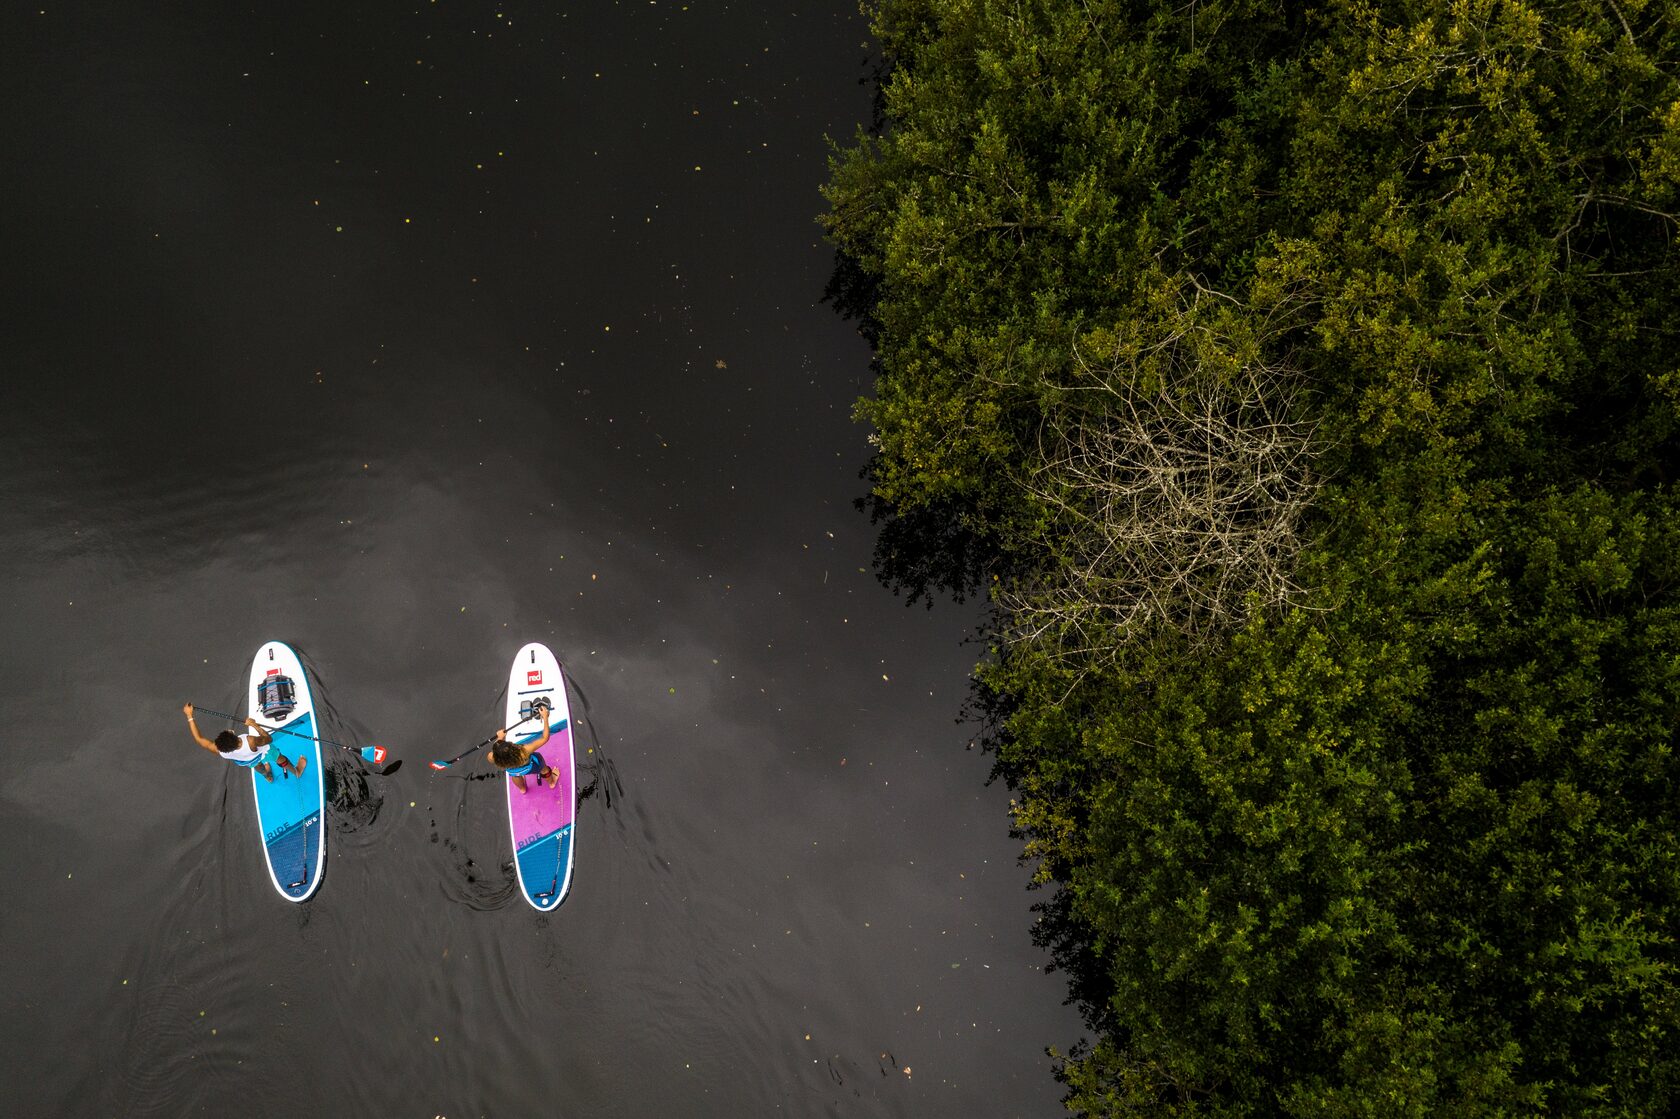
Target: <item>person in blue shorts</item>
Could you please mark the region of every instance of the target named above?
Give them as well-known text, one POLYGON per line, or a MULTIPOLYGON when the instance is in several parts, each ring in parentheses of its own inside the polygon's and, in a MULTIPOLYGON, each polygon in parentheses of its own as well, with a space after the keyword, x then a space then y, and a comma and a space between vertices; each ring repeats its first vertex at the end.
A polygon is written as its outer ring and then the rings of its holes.
POLYGON ((535 774, 552 788, 558 783, 558 773, 544 761, 538 749, 549 740, 551 732, 547 717, 550 708, 546 702, 539 700, 533 706, 533 714, 540 712, 543 728, 540 737, 528 743, 519 744, 506 740, 507 728, 499 729, 489 752, 491 762, 503 769, 511 779, 513 785, 522 793, 528 792, 525 777, 535 774))
POLYGON ((295 763, 289 761, 276 749, 272 748, 272 739, 267 730, 250 718, 244 719, 245 725, 254 732, 240 737, 230 730, 221 731, 214 741, 206 739, 196 728, 194 704, 188 703, 183 706, 191 735, 199 745, 242 767, 253 768, 271 782, 275 779, 267 760, 271 755, 282 770, 289 775, 301 777, 307 765, 307 756, 300 754, 295 763))

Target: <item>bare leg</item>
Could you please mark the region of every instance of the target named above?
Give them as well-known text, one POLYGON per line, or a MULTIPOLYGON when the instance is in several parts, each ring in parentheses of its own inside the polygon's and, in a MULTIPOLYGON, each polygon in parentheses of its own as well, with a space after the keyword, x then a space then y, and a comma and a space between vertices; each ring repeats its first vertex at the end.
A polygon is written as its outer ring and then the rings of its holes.
POLYGON ((510 781, 522 794, 528 791, 523 775, 511 775, 510 781))
POLYGON ((545 767, 542 777, 548 787, 553 788, 557 786, 558 782, 558 772, 552 767, 545 767))
POLYGON ((253 767, 271 783, 275 780, 271 769, 267 762, 263 762, 253 767))

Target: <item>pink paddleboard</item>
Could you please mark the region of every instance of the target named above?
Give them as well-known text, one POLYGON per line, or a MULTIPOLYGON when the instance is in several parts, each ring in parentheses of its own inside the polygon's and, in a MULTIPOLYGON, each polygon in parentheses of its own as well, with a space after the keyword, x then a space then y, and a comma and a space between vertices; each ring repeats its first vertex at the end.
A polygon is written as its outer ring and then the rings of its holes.
POLYGON ((504 725, 511 728, 509 738, 522 744, 541 737, 540 725, 532 718, 531 703, 546 698, 550 705, 547 717, 551 731, 548 742, 537 751, 559 775, 558 784, 551 788, 534 774, 525 777, 526 792, 521 793, 510 778, 504 778, 518 879, 524 896, 536 909, 547 912, 561 905, 570 886, 574 855, 575 779, 573 735, 563 673, 553 653, 541 643, 531 643, 520 649, 510 672, 504 725))

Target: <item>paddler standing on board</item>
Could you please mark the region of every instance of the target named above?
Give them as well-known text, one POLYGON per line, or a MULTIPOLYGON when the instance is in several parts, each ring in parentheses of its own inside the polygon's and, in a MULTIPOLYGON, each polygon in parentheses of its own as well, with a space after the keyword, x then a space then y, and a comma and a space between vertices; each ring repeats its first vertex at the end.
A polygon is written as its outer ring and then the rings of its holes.
POLYGON ((301 776, 307 765, 307 756, 300 754, 295 764, 284 757, 278 749, 272 747, 272 739, 267 729, 248 717, 243 723, 254 732, 240 737, 230 730, 221 731, 214 741, 206 739, 197 729, 194 716, 194 704, 188 703, 182 707, 188 722, 189 730, 198 745, 242 767, 253 768, 271 782, 275 779, 266 759, 271 755, 283 771, 292 776, 301 776))

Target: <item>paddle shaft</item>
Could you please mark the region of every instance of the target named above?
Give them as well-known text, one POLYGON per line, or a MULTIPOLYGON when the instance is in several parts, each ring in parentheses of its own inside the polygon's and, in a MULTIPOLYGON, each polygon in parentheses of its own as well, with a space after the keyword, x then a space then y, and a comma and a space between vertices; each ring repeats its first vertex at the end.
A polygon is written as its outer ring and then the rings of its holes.
MULTIPOLYGON (((334 746, 359 754, 364 749, 377 749, 377 747, 360 748, 347 745, 336 741, 315 736, 306 735, 280 727, 269 726, 252 720, 255 726, 266 731, 285 734, 334 746)), ((242 723, 243 719, 238 716, 194 705, 194 711, 242 723)))
MULTIPOLYGON (((431 762, 431 767, 436 770, 444 769, 473 754, 496 740, 496 736, 492 735, 452 758, 447 760, 431 762)), ((531 720, 535 715, 528 715, 505 728, 503 728, 504 732, 531 720)))

